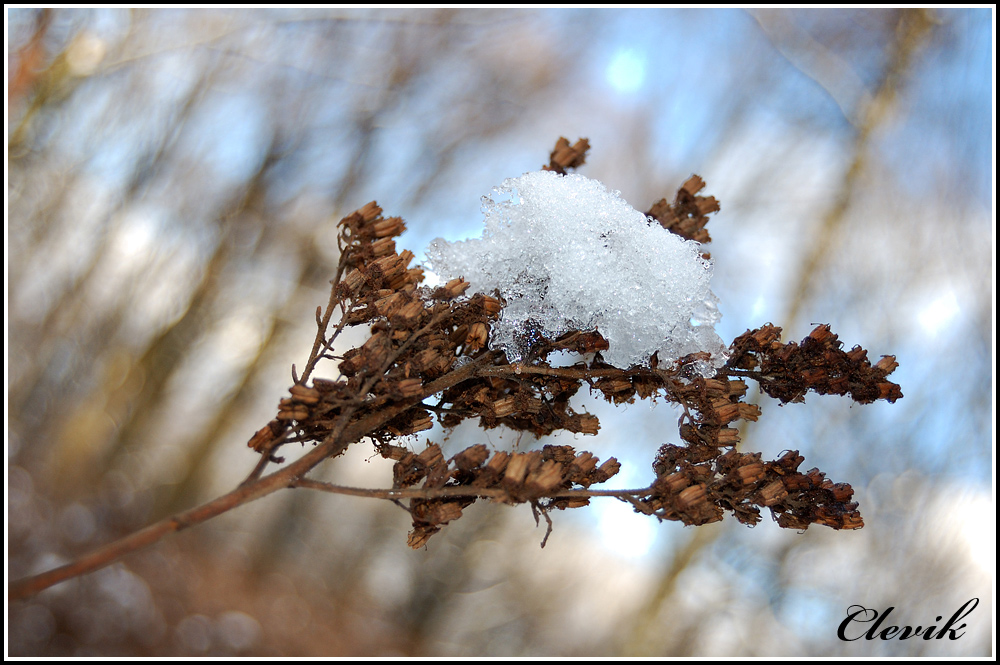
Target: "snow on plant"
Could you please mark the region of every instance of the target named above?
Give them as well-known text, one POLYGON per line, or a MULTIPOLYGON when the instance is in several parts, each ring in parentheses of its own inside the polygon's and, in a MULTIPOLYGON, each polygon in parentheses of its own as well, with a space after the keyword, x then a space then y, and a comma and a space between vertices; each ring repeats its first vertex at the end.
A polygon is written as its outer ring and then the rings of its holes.
POLYGON ((898 367, 892 355, 872 363, 860 345, 848 350, 827 325, 819 325, 802 342, 780 342, 781 328, 768 324, 741 334, 725 350, 711 326, 718 318, 710 287, 711 265, 700 247, 711 239, 704 225, 719 206, 714 197, 698 195, 706 183, 692 175, 669 202, 662 198, 644 216, 596 181, 566 173, 584 163, 589 141, 559 139, 546 170, 507 181, 485 200, 486 228, 482 238, 461 243, 436 242, 429 253, 436 270, 458 276, 435 288, 425 287, 423 269, 409 266, 415 255, 394 245, 407 226, 400 217, 385 217, 374 200, 339 221, 340 256, 327 306, 315 310, 317 333, 301 372, 292 365, 292 387, 278 403, 277 414, 247 441, 259 458, 249 477, 229 493, 160 521, 60 567, 11 583, 8 599, 24 599, 52 585, 98 569, 173 532, 200 523, 278 490, 297 488, 392 501, 413 516, 408 545, 418 549, 477 500, 530 505, 536 518, 544 517, 551 532, 551 511, 581 508, 600 497, 617 497, 648 516, 697 526, 718 521, 728 512, 743 524, 757 524, 766 508, 780 527, 802 530, 815 523, 837 529, 860 529, 864 524, 849 483, 834 483, 816 468, 800 471, 804 458, 793 449, 768 462, 760 453, 737 450, 741 432, 734 422, 758 420, 761 408, 745 401, 749 380, 756 381, 761 393, 785 403, 802 402, 808 393, 846 395, 861 404, 902 398, 901 387, 886 378, 898 367), (659 396, 683 407, 677 443, 666 442, 653 454, 651 483, 640 489, 594 489, 617 474, 621 464, 566 445, 544 445, 541 450, 493 451, 479 442, 447 459, 438 443, 413 451, 405 437, 431 429, 435 418, 448 429, 472 419, 485 429, 502 426, 543 437, 560 430, 595 436, 601 427, 597 415, 573 410, 572 399, 585 386, 616 405, 659 396), (314 468, 364 441, 372 441, 378 454, 393 461, 391 489, 346 488, 309 477, 314 468), (362 345, 344 351, 337 340, 344 329, 364 325, 371 333, 362 345), (558 351, 603 353, 568 367, 549 364, 549 356, 558 351), (275 453, 290 443, 315 446, 289 463, 275 453), (337 378, 314 377, 329 361, 336 362, 337 378), (265 476, 270 464, 284 465, 265 476))
POLYGON ((609 191, 601 182, 576 174, 562 175, 554 171, 538 171, 507 179, 483 200, 484 230, 481 238, 455 242, 435 239, 426 252, 431 269, 443 278, 464 277, 476 292, 499 292, 507 304, 493 334, 490 348, 504 350, 511 363, 526 359, 541 335, 552 340, 570 330, 597 331, 611 346, 602 354, 607 362, 620 368, 646 363, 655 352, 660 363, 671 363, 691 353, 707 352, 712 360, 695 362, 694 369, 703 376, 712 376, 727 358, 726 347, 712 326, 720 317, 715 296, 710 289, 713 263, 702 255, 702 244, 664 231, 658 222, 631 207, 616 191, 609 191))

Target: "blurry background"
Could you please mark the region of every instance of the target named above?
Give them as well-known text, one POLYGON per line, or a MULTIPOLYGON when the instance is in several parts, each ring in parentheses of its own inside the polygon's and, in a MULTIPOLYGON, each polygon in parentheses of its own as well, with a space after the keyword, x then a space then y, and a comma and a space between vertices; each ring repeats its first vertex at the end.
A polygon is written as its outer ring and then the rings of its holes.
MULTIPOLYGON (((904 400, 860 407, 843 398, 814 396, 785 408, 764 397, 762 420, 748 427, 742 449, 772 457, 795 448, 833 480, 853 484, 867 526, 858 532, 780 530, 767 516, 754 530, 728 520, 696 529, 639 516, 614 499, 553 516, 556 529, 544 550, 528 509, 476 504, 419 552, 407 549, 408 515, 388 502, 294 491, 273 495, 8 609, 10 655, 403 655, 990 656, 995 516, 992 496, 993 268, 992 11, 980 10, 39 10, 7 11, 8 100, 7 347, 8 577, 40 572, 168 514, 230 490, 256 463, 245 441, 271 417, 312 345, 315 306, 325 303, 336 262, 335 223, 371 199, 410 225, 399 245, 421 253, 431 239, 480 235, 480 197, 505 178, 541 167, 558 136, 589 138, 593 147, 582 174, 599 179, 642 211, 698 172, 723 206, 709 226, 724 340, 769 321, 785 327, 785 340, 800 340, 818 323, 829 323, 846 344, 897 356, 904 400), (939 625, 974 596, 981 599, 961 640, 839 641, 835 631, 851 605, 894 610, 885 625, 939 625)), ((645 486, 657 446, 678 440, 675 410, 642 402, 618 409, 581 395, 580 403, 603 419, 598 437, 552 437, 625 465, 611 486, 645 486)), ((364 441, 316 475, 345 484, 386 488, 392 469, 364 441)), ((509 450, 517 437, 463 426, 443 442, 448 453, 478 442, 509 450)))

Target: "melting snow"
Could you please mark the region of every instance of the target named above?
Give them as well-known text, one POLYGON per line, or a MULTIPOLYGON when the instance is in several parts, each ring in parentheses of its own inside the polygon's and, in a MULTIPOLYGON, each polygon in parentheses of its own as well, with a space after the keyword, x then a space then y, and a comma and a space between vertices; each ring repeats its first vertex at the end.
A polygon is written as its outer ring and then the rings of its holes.
POLYGON ((720 318, 715 295, 710 290, 712 263, 702 258, 700 244, 678 237, 627 204, 616 191, 610 191, 600 182, 575 174, 563 176, 545 170, 508 179, 482 199, 485 229, 481 238, 455 242, 434 239, 427 251, 429 267, 442 278, 464 277, 476 292, 492 293, 496 288, 508 303, 492 336, 491 347, 504 350, 512 363, 524 358, 540 334, 552 339, 571 329, 597 330, 609 341, 610 349, 601 353, 607 362, 620 367, 646 363, 655 351, 664 366, 691 352, 708 351, 713 359, 693 368, 708 377, 725 362, 725 345, 712 327, 720 318))

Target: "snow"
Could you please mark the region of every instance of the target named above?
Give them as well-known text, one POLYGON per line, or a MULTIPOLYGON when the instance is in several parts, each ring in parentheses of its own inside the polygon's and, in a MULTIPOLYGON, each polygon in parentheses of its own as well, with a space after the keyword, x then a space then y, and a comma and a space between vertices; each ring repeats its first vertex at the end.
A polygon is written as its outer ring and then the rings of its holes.
POLYGON ((524 359, 540 334, 552 339, 571 329, 598 330, 611 344, 602 354, 606 362, 622 368, 647 362, 655 351, 662 367, 691 352, 708 351, 712 361, 695 363, 694 371, 709 377, 726 361, 726 347, 712 326, 720 319, 715 295, 709 290, 713 264, 701 256, 701 245, 669 232, 624 201, 617 191, 610 191, 600 182, 575 174, 562 176, 547 170, 508 179, 483 198, 484 228, 482 238, 451 242, 438 238, 426 249, 428 267, 444 279, 463 277, 473 285, 469 292, 498 293, 508 302, 492 335, 491 348, 504 350, 511 363, 524 359))

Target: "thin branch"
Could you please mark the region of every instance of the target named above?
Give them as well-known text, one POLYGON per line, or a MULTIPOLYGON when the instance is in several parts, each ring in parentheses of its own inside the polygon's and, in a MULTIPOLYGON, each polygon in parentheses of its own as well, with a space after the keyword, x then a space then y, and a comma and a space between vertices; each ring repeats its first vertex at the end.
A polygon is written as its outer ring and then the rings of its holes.
POLYGON ((156 543, 166 535, 199 524, 249 502, 301 482, 305 474, 326 459, 340 455, 349 445, 382 426, 394 417, 430 396, 469 378, 489 356, 484 356, 428 384, 423 394, 368 415, 351 423, 351 417, 358 407, 354 405, 347 405, 329 435, 314 449, 288 466, 260 479, 241 485, 231 492, 195 508, 177 514, 111 543, 56 569, 15 581, 8 587, 8 599, 12 601, 24 599, 60 582, 106 567, 126 555, 156 543))
POLYGON ((553 530, 554 525, 548 514, 549 510, 545 507, 539 505, 537 501, 532 501, 531 504, 533 514, 537 525, 539 524, 538 516, 540 513, 547 523, 547 529, 540 546, 543 550, 553 530))
POLYGON ((511 380, 518 380, 525 375, 538 375, 579 380, 628 377, 647 377, 654 376, 664 381, 676 380, 677 374, 668 370, 656 369, 646 366, 634 366, 625 370, 614 367, 591 368, 587 367, 555 367, 530 365, 518 363, 514 364, 492 366, 482 370, 476 376, 504 378, 511 380))
POLYGON ((102 547, 70 563, 47 572, 12 582, 8 590, 8 599, 12 601, 27 598, 59 582, 106 567, 127 554, 151 545, 170 533, 199 524, 244 504, 289 486, 293 479, 306 472, 328 457, 342 452, 348 444, 340 437, 328 440, 289 466, 261 479, 239 487, 231 492, 195 508, 177 514, 102 547))
POLYGON ((272 456, 273 451, 278 447, 289 440, 290 429, 286 429, 282 434, 269 443, 261 453, 260 459, 254 469, 242 483, 240 483, 239 487, 245 486, 255 481, 261 477, 269 462, 273 461, 272 456))
POLYGON ((326 334, 337 300, 338 289, 345 267, 344 258, 347 253, 342 253, 332 285, 328 304, 321 320, 317 316, 317 334, 311 351, 302 374, 297 383, 304 386, 323 353, 330 349, 333 342, 339 335, 346 323, 346 311, 342 317, 332 336, 327 340, 326 334))
MULTIPOLYGON (((299 478, 292 483, 290 487, 312 489, 335 494, 391 500, 395 501, 403 499, 424 499, 474 497, 506 500, 511 499, 511 495, 505 489, 497 487, 449 486, 437 488, 412 488, 381 489, 348 487, 306 478, 299 478)), ((653 492, 652 486, 640 489, 611 489, 597 490, 580 488, 576 489, 564 489, 544 494, 536 499, 559 499, 582 498, 613 497, 628 500, 648 496, 653 492)))
POLYGON ((331 299, 327 307, 323 318, 318 326, 317 334, 309 358, 306 363, 302 374, 296 382, 300 385, 305 385, 308 379, 322 355, 329 347, 342 329, 347 317, 341 317, 341 323, 334 332, 330 339, 326 339, 325 334, 329 324, 335 304, 334 297, 335 299, 335 287, 331 294, 331 299))

